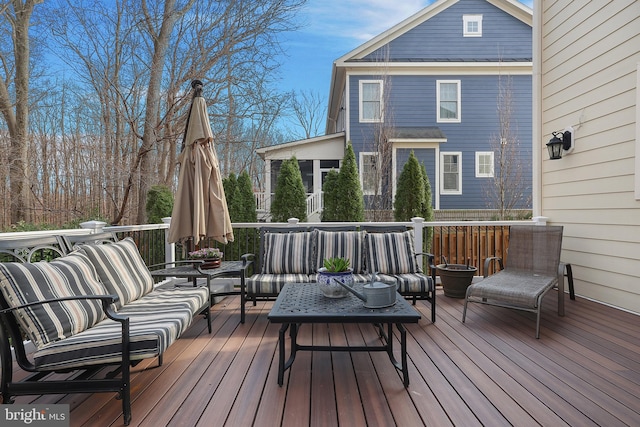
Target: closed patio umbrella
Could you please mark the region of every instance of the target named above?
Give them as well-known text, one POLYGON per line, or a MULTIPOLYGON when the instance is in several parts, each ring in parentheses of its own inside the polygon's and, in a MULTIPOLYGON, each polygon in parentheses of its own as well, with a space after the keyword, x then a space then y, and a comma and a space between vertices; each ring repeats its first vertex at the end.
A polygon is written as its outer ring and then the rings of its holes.
POLYGON ((175 199, 169 231, 168 242, 173 243, 192 238, 195 246, 204 238, 210 237, 224 244, 234 240, 232 228, 216 153, 205 100, 201 95, 202 83, 195 79, 192 83, 194 94, 187 121, 182 151, 179 157, 180 169, 177 193, 175 199))

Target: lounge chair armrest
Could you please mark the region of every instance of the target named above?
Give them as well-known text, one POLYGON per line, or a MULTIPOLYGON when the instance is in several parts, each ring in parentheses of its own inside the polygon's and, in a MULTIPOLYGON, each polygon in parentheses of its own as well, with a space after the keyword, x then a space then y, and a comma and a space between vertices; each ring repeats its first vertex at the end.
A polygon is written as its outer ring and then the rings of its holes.
POLYGON ((492 261, 497 261, 499 265, 500 270, 504 269, 503 261, 501 257, 489 257, 485 259, 484 266, 484 277, 487 277, 488 275, 489 270, 489 266, 492 261))

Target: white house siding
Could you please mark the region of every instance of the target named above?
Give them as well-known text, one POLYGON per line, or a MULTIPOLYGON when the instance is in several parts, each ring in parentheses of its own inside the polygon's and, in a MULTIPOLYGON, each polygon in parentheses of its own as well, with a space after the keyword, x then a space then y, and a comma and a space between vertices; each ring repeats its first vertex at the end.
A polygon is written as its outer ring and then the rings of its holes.
POLYGON ((534 36, 537 47, 534 51, 534 69, 539 72, 534 91, 534 107, 538 140, 534 144, 539 155, 534 157, 542 174, 535 213, 548 217, 551 223, 564 225, 562 260, 572 263, 577 294, 640 313, 640 202, 634 192, 639 173, 635 157, 640 138, 637 134, 638 66, 640 62, 640 0, 593 1, 534 0, 534 36), (552 133, 568 126, 574 127, 575 150, 560 160, 550 161, 545 146, 552 133))

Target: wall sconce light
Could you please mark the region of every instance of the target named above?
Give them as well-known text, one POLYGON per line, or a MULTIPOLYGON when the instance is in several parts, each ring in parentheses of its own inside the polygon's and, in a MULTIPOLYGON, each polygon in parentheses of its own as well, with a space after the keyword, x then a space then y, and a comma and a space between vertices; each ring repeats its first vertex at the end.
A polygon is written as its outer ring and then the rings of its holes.
POLYGON ((549 141, 546 145, 548 149, 550 159, 552 160, 561 159, 564 151, 567 154, 573 151, 574 146, 573 131, 573 127, 568 127, 562 132, 558 131, 556 132, 552 132, 553 137, 549 141))

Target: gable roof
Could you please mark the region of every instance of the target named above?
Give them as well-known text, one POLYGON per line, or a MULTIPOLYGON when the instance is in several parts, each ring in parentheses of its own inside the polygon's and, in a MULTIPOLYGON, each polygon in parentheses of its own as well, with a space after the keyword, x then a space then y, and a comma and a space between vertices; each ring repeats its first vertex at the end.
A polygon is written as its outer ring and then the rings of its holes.
MULTIPOLYGON (((355 65, 354 63, 364 59, 368 55, 377 50, 445 10, 461 0, 439 0, 430 5, 356 48, 335 60, 332 67, 327 118, 331 117, 331 112, 337 110, 340 100, 338 91, 345 85, 346 73, 345 67, 355 65)), ((533 23, 533 10, 516 0, 484 0, 488 3, 500 9, 531 27, 533 23)))
MULTIPOLYGON (((439 0, 399 23, 348 53, 337 59, 333 64, 342 64, 347 61, 361 59, 372 52, 380 48, 396 38, 423 23, 429 19, 455 4, 461 0, 439 0)), ((533 24, 533 19, 532 10, 523 4, 516 0, 485 0, 489 3, 502 10, 530 26, 533 24)))
POLYGON ((267 158, 274 159, 287 159, 294 155, 300 160, 307 159, 340 159, 344 156, 345 136, 345 132, 339 132, 337 133, 318 136, 307 139, 300 140, 259 148, 255 150, 256 152, 263 160, 267 158))

